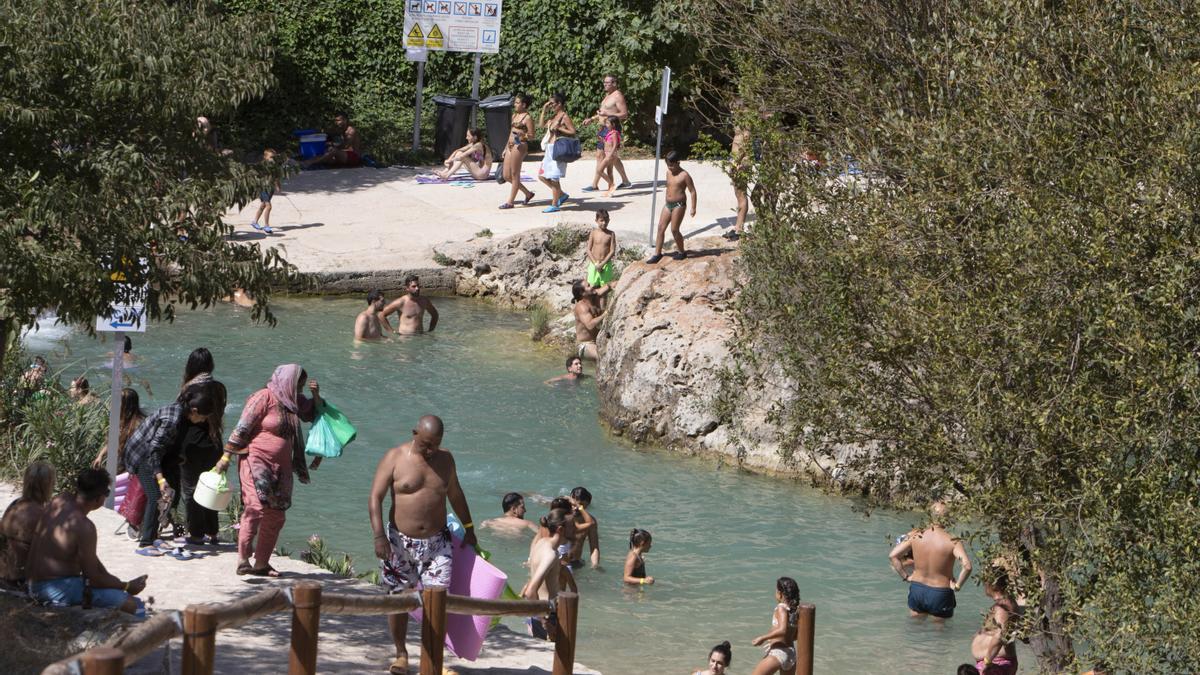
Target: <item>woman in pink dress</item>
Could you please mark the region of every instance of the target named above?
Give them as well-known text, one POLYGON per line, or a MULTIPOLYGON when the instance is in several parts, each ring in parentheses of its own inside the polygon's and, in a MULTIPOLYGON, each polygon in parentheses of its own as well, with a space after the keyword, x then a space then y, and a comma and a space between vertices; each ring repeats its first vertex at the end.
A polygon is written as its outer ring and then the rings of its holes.
POLYGON ((277 577, 279 573, 268 563, 285 521, 285 512, 291 505, 294 470, 301 483, 309 483, 308 468, 305 464, 300 422, 313 420, 316 409, 321 403, 318 381, 309 379, 299 364, 285 364, 277 367, 267 386, 249 397, 237 426, 226 443, 224 455, 217 465, 216 471, 225 471, 233 455, 240 455, 239 478, 244 509, 240 521, 237 574, 277 577), (313 398, 306 398, 301 394, 306 381, 313 398))

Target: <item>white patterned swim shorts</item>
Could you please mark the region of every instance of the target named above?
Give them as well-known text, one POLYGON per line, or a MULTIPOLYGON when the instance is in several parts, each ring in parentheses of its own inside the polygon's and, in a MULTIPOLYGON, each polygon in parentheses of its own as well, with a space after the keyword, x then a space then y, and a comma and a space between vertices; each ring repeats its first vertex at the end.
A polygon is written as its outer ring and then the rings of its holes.
POLYGON ((391 593, 431 586, 449 586, 452 568, 451 536, 448 527, 428 539, 420 539, 407 536, 397 530, 390 522, 385 532, 390 545, 391 555, 387 560, 381 560, 381 584, 391 593))

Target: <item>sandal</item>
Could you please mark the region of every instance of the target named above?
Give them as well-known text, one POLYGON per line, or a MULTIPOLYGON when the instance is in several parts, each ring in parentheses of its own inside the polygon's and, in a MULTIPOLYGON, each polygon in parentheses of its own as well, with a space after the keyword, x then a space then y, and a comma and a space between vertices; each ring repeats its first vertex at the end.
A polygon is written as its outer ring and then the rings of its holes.
POLYGON ((535 194, 531 192, 530 192, 529 196, 524 199, 524 205, 528 206, 532 200, 535 196, 535 194))
POLYGON ((164 555, 164 552, 156 547, 152 546, 148 546, 135 549, 136 554, 149 557, 159 557, 164 555))
POLYGON ((255 569, 251 569, 250 574, 255 576, 275 578, 281 577, 278 571, 268 564, 265 568, 255 569))
POLYGON ((408 675, 409 670, 407 653, 403 656, 400 656, 395 658, 390 666, 388 671, 390 675, 408 675))
POLYGON ((253 574, 253 569, 249 562, 242 562, 244 563, 239 563, 236 569, 236 574, 240 576, 242 575, 253 574))
POLYGON ((514 208, 514 204, 510 203, 502 203, 498 208, 503 210, 510 209, 514 208))

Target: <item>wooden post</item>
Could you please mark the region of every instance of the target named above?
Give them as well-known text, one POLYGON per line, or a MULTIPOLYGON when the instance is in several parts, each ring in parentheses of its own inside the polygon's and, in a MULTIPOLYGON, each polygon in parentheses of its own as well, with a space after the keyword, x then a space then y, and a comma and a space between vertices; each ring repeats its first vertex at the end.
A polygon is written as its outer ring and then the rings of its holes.
POLYGON ((422 646, 420 668, 420 675, 442 675, 444 651, 444 644, 446 633, 446 599, 447 591, 445 587, 430 586, 422 591, 422 625, 421 632, 422 646))
POLYGON ((813 671, 815 628, 815 605, 810 603, 801 603, 798 608, 798 617, 796 651, 796 659, 797 665, 795 671, 796 675, 812 675, 813 671))
POLYGON ((292 587, 293 611, 289 665, 289 675, 315 675, 318 641, 318 633, 322 588, 319 583, 312 581, 303 581, 292 587))
POLYGON ((83 675, 122 675, 124 671, 124 655, 121 650, 109 647, 99 646, 86 651, 83 656, 83 675))
POLYGON ((553 665, 553 675, 572 675, 573 671, 577 631, 578 606, 579 598, 578 594, 571 592, 560 592, 557 597, 557 616, 558 626, 555 638, 555 653, 553 665))
POLYGON ((215 637, 217 628, 216 611, 212 607, 197 605, 190 605, 184 611, 182 670, 183 675, 212 675, 214 671, 215 647, 215 637))

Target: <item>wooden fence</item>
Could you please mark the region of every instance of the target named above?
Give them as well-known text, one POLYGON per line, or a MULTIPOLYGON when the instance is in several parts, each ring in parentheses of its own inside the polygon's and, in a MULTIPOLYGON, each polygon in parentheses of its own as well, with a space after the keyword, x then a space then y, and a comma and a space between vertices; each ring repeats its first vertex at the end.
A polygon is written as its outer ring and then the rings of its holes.
MULTIPOLYGON (((422 609, 420 675, 442 675, 447 613, 467 615, 541 617, 556 609, 558 621, 552 675, 572 675, 576 643, 579 599, 577 593, 561 592, 554 603, 537 600, 487 600, 448 594, 445 588, 437 587, 395 595, 323 593, 321 583, 304 580, 291 587, 270 589, 238 601, 222 604, 189 605, 182 613, 175 611, 159 614, 109 644, 91 649, 48 666, 41 675, 117 675, 174 637, 183 636, 182 675, 212 675, 215 664, 216 637, 219 630, 239 627, 254 620, 291 608, 292 620, 288 675, 316 675, 320 614, 365 615, 386 615, 422 609)), ((815 606, 805 603, 800 605, 794 675, 813 675, 815 606)))

